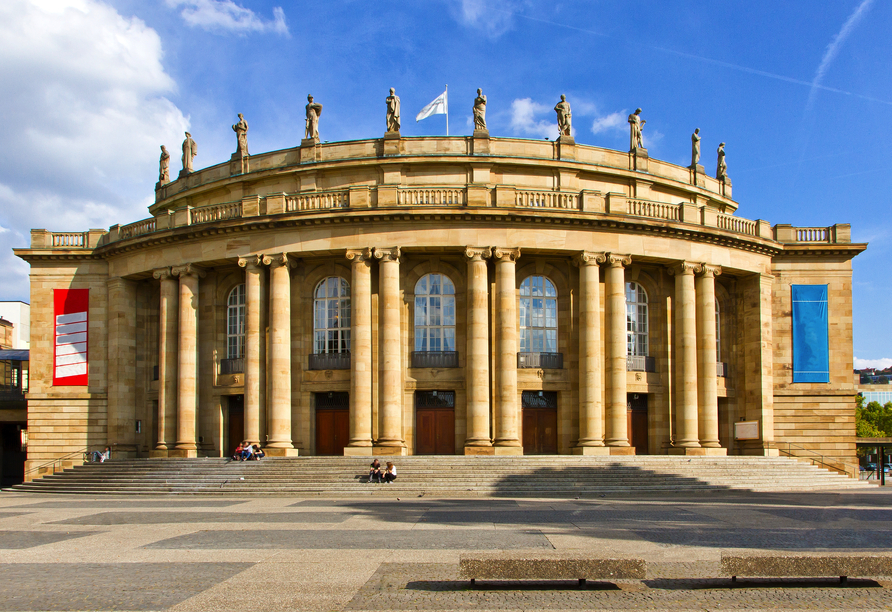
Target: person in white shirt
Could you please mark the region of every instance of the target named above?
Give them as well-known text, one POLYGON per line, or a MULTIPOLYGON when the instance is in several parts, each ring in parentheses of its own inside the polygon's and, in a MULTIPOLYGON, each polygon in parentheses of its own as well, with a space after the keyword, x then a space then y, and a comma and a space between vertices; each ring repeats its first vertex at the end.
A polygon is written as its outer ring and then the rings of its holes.
POLYGON ((386 469, 384 475, 384 480, 385 484, 390 484, 396 479, 397 475, 397 471, 395 465, 391 462, 386 462, 386 469))

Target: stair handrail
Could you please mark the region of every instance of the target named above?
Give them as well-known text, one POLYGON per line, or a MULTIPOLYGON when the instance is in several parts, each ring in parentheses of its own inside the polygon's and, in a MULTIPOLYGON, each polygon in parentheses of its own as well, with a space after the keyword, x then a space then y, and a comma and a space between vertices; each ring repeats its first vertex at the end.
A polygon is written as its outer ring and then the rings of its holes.
POLYGON ((823 467, 844 472, 848 477, 851 467, 851 477, 857 479, 858 477, 858 465, 849 463, 841 460, 835 457, 827 457, 813 450, 788 442, 770 442, 768 448, 774 448, 792 458, 798 458, 808 460, 813 463, 818 463, 823 467), (800 455, 792 452, 793 448, 806 453, 811 453, 814 457, 800 455), (786 450, 781 446, 786 445, 786 450))
POLYGON ((33 472, 38 471, 48 466, 53 466, 52 473, 55 473, 55 465, 73 457, 89 452, 93 452, 98 449, 103 451, 106 445, 94 445, 93 450, 92 451, 90 446, 85 447, 82 449, 72 452, 40 465, 34 467, 24 472, 24 476, 33 472))

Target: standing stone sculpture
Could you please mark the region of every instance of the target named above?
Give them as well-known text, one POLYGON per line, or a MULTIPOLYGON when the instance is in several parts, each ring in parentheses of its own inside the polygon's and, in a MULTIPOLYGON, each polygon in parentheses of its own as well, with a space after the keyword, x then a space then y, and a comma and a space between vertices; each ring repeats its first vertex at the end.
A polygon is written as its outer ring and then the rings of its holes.
POLYGON ((322 105, 313 101, 314 100, 312 94, 307 96, 308 103, 305 108, 306 110, 305 133, 305 139, 312 139, 319 140, 319 135, 318 127, 319 121, 319 117, 322 111, 322 105))
POLYGON ((629 115, 628 122, 630 125, 630 151, 633 151, 638 148, 643 148, 642 130, 646 121, 640 118, 640 114, 643 110, 638 107, 634 113, 629 115))
POLYGON ((559 131, 561 136, 571 136, 571 110, 570 105, 566 100, 566 96, 562 94, 561 97, 561 101, 556 105, 554 109, 556 112, 559 131))
POLYGON ((238 156, 245 157, 249 155, 248 150, 247 138, 248 124, 244 119, 242 113, 238 114, 239 121, 231 127, 237 135, 237 148, 236 155, 238 156))
POLYGON ((699 135, 699 128, 696 128, 694 132, 691 137, 692 143, 692 159, 691 168, 696 168, 699 163, 701 155, 701 138, 699 135))
POLYGON ((486 121, 485 117, 487 100, 486 96, 482 94, 482 89, 478 88, 477 91, 477 96, 475 99, 473 108, 474 126, 475 131, 479 130, 482 131, 487 131, 486 121))
POLYGON ((169 168, 170 160, 170 155, 165 146, 161 144, 161 153, 159 163, 159 184, 163 185, 170 182, 169 168))
POLYGON ((716 178, 721 181, 724 181, 727 177, 727 166, 725 158, 725 143, 721 142, 717 150, 717 163, 716 178))
POLYGON ((190 132, 185 132, 186 137, 182 145, 182 167, 181 175, 189 174, 193 172, 193 160, 197 153, 197 144, 192 138, 190 132))
POLYGON ((394 132, 398 133, 400 130, 400 98, 395 93, 395 89, 390 87, 390 94, 386 99, 387 111, 386 118, 387 132, 394 132))

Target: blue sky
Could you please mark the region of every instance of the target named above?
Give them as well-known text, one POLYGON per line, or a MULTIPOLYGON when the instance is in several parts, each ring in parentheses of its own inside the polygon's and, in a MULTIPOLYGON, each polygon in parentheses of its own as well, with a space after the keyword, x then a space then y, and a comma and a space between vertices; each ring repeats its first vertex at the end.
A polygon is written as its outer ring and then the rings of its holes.
POLYGON ((471 107, 477 86, 488 95, 487 121, 492 135, 540 138, 556 134, 553 106, 564 93, 572 105, 575 136, 579 143, 621 149, 628 146, 627 114, 643 107, 645 143, 651 156, 687 166, 692 129, 700 127, 706 168, 714 172, 716 145, 724 140, 740 217, 806 226, 851 222, 854 241, 871 243, 869 250, 854 260, 854 352, 861 365, 892 365, 892 328, 888 312, 892 297, 892 217, 890 213, 892 113, 892 3, 875 0, 677 2, 466 0, 271 2, 256 0, 4 0, 0 5, 0 111, 5 124, 0 157, 0 261, 5 275, 0 300, 28 300, 27 265, 11 256, 11 247, 27 246, 31 227, 74 231, 145 219, 157 176, 158 145, 166 144, 173 154, 172 173, 178 172, 182 132, 187 128, 198 143, 197 168, 225 161, 236 147, 231 127, 240 111, 250 124, 249 143, 254 152, 294 147, 303 135, 303 107, 310 92, 323 107, 319 135, 329 141, 379 137, 384 132, 384 99, 392 86, 402 99, 403 135, 445 134, 445 118, 437 115, 416 124, 414 114, 449 86, 451 134, 471 133, 471 107))

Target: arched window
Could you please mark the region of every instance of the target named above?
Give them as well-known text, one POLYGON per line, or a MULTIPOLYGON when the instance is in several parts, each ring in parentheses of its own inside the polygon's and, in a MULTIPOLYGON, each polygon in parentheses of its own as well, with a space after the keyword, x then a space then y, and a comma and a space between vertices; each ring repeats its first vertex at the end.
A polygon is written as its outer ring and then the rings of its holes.
POLYGON ((627 356, 648 356, 648 300, 646 292, 640 284, 633 282, 626 282, 627 337, 627 356))
POLYGON ((524 279, 520 289, 520 308, 519 312, 521 336, 520 341, 520 353, 557 353, 557 293, 554 283, 544 276, 531 276, 524 279))
POLYGON ((451 280, 445 275, 434 273, 423 276, 415 285, 415 352, 455 352, 455 288, 451 280))
POLYGON ((240 359, 244 357, 245 333, 246 291, 245 284, 240 284, 233 289, 230 293, 227 302, 227 359, 240 359))
POLYGON ((314 354, 330 354, 349 353, 350 349, 351 308, 349 285, 345 279, 332 276, 324 279, 317 284, 314 294, 314 354))

